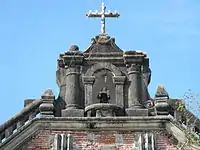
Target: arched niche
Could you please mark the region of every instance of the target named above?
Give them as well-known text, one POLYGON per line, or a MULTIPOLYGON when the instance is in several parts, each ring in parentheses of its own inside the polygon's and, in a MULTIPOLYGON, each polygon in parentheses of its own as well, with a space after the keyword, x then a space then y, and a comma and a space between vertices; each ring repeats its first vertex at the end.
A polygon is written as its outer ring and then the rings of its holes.
POLYGON ((107 85, 109 90, 113 89, 110 94, 111 98, 110 103, 115 104, 116 104, 121 107, 124 107, 124 88, 123 90, 124 82, 126 77, 122 74, 121 70, 114 65, 110 63, 106 62, 101 62, 93 65, 87 70, 83 77, 83 81, 85 89, 84 91, 85 97, 85 106, 96 103, 98 102, 97 95, 100 91, 102 87, 107 85), (107 74, 107 78, 105 83, 105 81, 105 74, 107 74))
POLYGON ((99 62, 101 63, 97 63, 93 65, 89 68, 85 74, 85 76, 93 76, 96 71, 101 69, 105 69, 110 70, 113 74, 115 76, 122 76, 122 74, 121 70, 114 65, 110 63, 106 62, 99 62))
POLYGON ((103 68, 103 69, 96 70, 93 75, 95 78, 93 85, 92 94, 92 102, 95 103, 99 103, 100 101, 97 97, 98 93, 100 92, 103 87, 105 87, 109 90, 110 96, 109 104, 110 103, 115 104, 116 102, 116 92, 115 85, 113 81, 113 76, 114 76, 112 72, 110 70, 106 69, 103 68))

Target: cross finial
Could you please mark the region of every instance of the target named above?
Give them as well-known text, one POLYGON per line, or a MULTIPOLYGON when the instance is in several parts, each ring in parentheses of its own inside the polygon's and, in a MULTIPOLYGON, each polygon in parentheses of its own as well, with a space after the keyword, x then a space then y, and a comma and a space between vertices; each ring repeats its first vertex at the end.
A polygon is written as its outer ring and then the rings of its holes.
POLYGON ((89 11, 86 15, 88 17, 100 17, 101 19, 101 34, 103 34, 104 36, 105 32, 105 18, 108 17, 118 17, 121 15, 115 11, 114 13, 113 13, 109 11, 106 12, 106 8, 103 2, 101 5, 101 7, 100 12, 96 11, 96 12, 89 11))

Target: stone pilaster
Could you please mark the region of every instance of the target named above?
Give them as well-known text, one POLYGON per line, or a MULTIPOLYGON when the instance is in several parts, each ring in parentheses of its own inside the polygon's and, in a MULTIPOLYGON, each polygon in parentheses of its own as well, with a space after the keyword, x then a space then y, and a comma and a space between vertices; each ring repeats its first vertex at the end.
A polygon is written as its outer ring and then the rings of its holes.
POLYGON ((124 106, 124 82, 126 78, 125 76, 114 76, 113 79, 115 85, 116 91, 116 102, 117 106, 121 107, 122 109, 124 106))
POLYGON ((84 75, 83 80, 85 91, 85 106, 87 106, 91 104, 92 104, 92 88, 95 78, 94 76, 85 76, 84 75))
POLYGON ((54 134, 56 135, 51 135, 50 138, 50 142, 49 140, 50 144, 50 150, 60 150, 61 148, 61 135, 59 134, 54 134))
POLYGON ((135 136, 133 148, 133 150, 155 150, 155 140, 154 133, 147 132, 145 133, 136 133, 135 136))
POLYGON ((152 133, 150 134, 151 142, 151 146, 152 150, 153 150, 157 149, 155 147, 155 138, 154 133, 152 133))
POLYGON ((73 146, 73 140, 71 135, 69 134, 54 134, 56 135, 51 135, 50 138, 50 150, 69 150, 74 149, 73 146))
POLYGON ((135 133, 134 137, 133 150, 142 150, 143 144, 143 140, 142 133, 135 133))
POLYGON ((70 134, 62 134, 61 137, 62 137, 61 140, 61 150, 69 150, 73 149, 73 145, 72 141, 73 143, 72 138, 70 134))

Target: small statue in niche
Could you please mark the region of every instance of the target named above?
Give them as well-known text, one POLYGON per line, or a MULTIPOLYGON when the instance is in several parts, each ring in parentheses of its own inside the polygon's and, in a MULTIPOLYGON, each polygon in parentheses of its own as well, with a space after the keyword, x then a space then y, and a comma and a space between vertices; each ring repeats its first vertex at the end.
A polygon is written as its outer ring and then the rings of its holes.
POLYGON ((100 99, 100 103, 109 103, 110 97, 109 90, 105 87, 103 87, 99 93, 98 92, 97 98, 100 99))

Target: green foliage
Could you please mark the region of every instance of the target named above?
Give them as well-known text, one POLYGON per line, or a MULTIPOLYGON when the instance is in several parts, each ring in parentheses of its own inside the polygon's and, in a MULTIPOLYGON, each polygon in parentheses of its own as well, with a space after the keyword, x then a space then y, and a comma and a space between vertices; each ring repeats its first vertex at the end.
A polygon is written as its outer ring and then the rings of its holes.
POLYGON ((186 108, 190 110, 193 114, 199 118, 200 118, 200 98, 198 93, 193 93, 190 88, 187 93, 186 91, 185 95, 184 93, 184 98, 186 106, 186 108))
POLYGON ((200 137, 199 139, 200 133, 196 132, 192 132, 194 131, 190 132, 187 132, 187 133, 186 137, 189 144, 200 144, 200 137))
POLYGON ((186 125, 186 136, 187 140, 186 143, 189 144, 196 144, 200 145, 200 133, 195 131, 194 128, 195 124, 197 119, 194 120, 194 116, 189 113, 188 113, 187 109, 191 112, 198 118, 199 118, 200 114, 200 107, 199 94, 194 93, 189 89, 184 95, 184 99, 183 101, 179 101, 176 103, 177 107, 177 111, 182 112, 183 116, 185 116, 186 119, 181 121, 183 122, 182 123, 186 125), (191 119, 193 118, 193 120, 191 123, 191 119))

